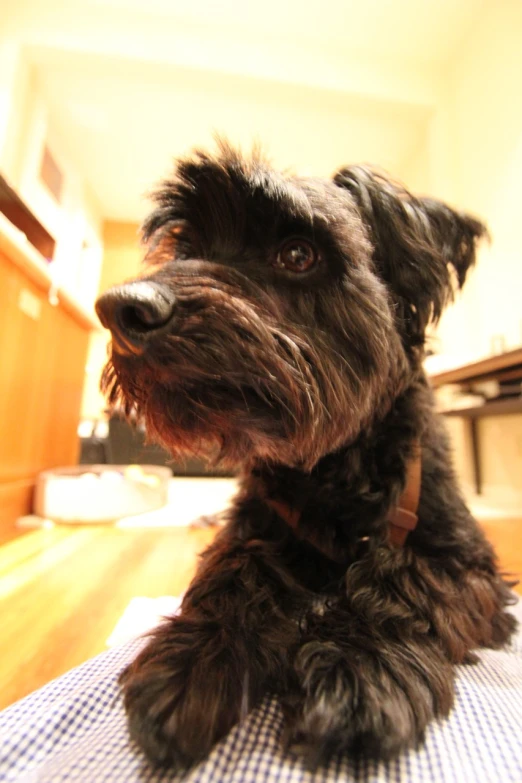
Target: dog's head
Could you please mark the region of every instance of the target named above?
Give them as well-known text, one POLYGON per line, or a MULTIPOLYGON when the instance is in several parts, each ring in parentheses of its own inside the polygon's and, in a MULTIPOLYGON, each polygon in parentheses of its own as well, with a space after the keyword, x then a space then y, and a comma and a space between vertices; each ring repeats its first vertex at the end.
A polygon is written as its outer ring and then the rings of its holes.
POLYGON ((291 176, 275 172, 257 157, 246 160, 222 143, 217 157, 200 152, 178 163, 174 176, 155 193, 156 208, 143 226, 147 248, 143 276, 103 294, 96 306, 101 320, 113 332, 112 355, 103 377, 110 400, 144 419, 151 434, 173 453, 208 454, 232 466, 258 458, 309 469, 324 455, 344 445, 388 411, 394 400, 420 372, 426 324, 437 320, 453 291, 451 266, 461 286, 475 255, 475 245, 486 229, 479 222, 434 200, 418 199, 367 168, 353 167, 340 170, 331 181, 291 176))

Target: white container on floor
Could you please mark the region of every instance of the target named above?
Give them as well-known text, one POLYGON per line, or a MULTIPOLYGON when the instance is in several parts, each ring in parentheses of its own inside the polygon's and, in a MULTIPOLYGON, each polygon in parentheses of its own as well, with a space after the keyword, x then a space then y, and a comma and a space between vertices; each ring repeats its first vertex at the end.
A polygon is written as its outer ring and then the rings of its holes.
POLYGON ((35 514, 53 521, 71 523, 87 523, 112 522, 122 517, 146 512, 161 508, 168 502, 168 487, 172 472, 169 468, 162 466, 142 465, 83 465, 75 467, 59 468, 43 472, 37 477, 34 505, 35 514))

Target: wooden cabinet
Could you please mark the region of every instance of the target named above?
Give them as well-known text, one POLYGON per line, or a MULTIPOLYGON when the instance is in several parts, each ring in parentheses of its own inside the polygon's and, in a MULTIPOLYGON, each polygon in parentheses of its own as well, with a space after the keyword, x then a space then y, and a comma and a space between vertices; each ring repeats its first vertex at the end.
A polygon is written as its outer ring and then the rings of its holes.
POLYGON ((48 301, 48 285, 40 285, 4 250, 0 249, 0 532, 13 525, 17 517, 31 511, 32 492, 37 474, 42 470, 63 465, 76 465, 78 444, 77 434, 89 334, 92 327, 62 302, 53 307, 48 301))

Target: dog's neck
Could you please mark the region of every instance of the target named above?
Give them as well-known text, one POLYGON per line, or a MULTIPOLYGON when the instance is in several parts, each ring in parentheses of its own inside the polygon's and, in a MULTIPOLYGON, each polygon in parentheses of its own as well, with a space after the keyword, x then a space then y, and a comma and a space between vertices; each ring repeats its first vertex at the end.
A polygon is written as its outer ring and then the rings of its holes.
POLYGON ((255 492, 300 539, 307 541, 331 559, 345 562, 362 541, 386 541, 393 546, 403 546, 410 532, 416 525, 421 486, 421 457, 420 438, 426 416, 430 414, 431 405, 430 394, 423 382, 413 386, 397 399, 388 415, 370 431, 364 433, 352 444, 324 457, 311 472, 307 473, 289 467, 274 465, 261 465, 253 471, 248 483, 255 492))
MULTIPOLYGON (((412 455, 407 463, 405 487, 397 503, 390 508, 387 515, 388 539, 390 545, 397 547, 404 546, 409 532, 415 529, 418 521, 418 508, 420 496, 422 467, 420 443, 416 441, 412 446, 412 455)), ((289 505, 283 501, 267 497, 266 502, 293 531, 300 538, 300 523, 302 512, 298 507, 289 505)), ((309 532, 306 538, 317 548, 322 551, 321 539, 309 532)), ((332 552, 324 551, 327 556, 332 557, 332 552)), ((366 540, 367 536, 361 539, 366 540)))

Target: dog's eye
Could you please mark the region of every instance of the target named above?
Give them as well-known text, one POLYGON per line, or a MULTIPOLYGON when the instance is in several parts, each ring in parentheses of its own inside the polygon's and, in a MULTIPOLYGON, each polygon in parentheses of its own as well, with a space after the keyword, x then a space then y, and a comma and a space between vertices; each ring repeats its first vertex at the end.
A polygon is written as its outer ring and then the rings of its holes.
POLYGON ((305 240, 299 239, 291 239, 284 243, 278 253, 276 261, 276 266, 296 273, 302 273, 307 271, 319 261, 319 255, 315 247, 305 240))

